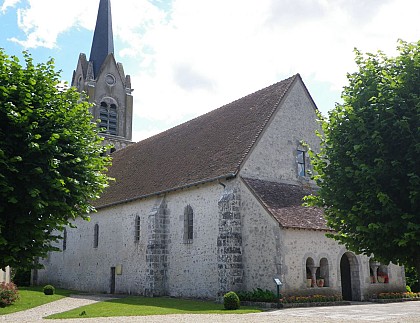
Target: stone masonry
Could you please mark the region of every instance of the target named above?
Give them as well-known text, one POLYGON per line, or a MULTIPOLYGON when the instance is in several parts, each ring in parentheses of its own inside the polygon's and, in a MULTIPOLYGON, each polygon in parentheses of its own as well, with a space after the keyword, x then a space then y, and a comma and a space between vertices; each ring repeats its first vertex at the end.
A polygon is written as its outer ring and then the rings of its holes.
POLYGON ((146 261, 147 265, 145 294, 149 296, 161 296, 167 294, 167 279, 168 257, 168 230, 169 218, 165 198, 158 199, 158 200, 148 216, 148 239, 146 251, 146 261))
POLYGON ((241 290, 243 282, 242 244, 242 237, 240 205, 240 192, 238 188, 226 188, 218 203, 219 213, 219 232, 217 240, 218 280, 219 278, 219 297, 231 290, 241 290))

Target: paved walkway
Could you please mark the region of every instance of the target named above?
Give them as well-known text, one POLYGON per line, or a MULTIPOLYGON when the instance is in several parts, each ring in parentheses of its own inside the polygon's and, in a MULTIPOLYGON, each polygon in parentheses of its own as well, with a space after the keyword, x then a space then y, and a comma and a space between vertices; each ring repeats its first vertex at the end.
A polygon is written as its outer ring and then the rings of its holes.
POLYGON ((338 322, 342 323, 353 322, 365 323, 374 322, 420 323, 420 301, 383 304, 363 303, 346 306, 318 307, 306 308, 284 309, 252 314, 238 315, 233 314, 221 315, 193 315, 195 314, 181 315, 149 316, 100 318, 86 319, 52 320, 46 320, 41 318, 46 316, 82 306, 90 304, 110 298, 105 296, 89 296, 77 295, 37 307, 26 311, 0 316, 0 322, 39 323, 37 322, 50 323, 72 323, 77 322, 88 323, 92 322, 105 323, 123 322, 132 323, 209 323, 262 323, 281 322, 294 323, 309 322, 314 323, 323 322, 327 323, 334 322, 338 322))

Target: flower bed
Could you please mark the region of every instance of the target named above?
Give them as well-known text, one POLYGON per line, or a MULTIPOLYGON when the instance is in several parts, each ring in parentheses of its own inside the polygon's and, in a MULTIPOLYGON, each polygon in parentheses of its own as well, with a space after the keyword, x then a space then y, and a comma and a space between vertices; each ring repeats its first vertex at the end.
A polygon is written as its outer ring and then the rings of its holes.
POLYGON ((295 303, 314 303, 333 302, 342 301, 342 296, 340 295, 310 295, 308 296, 291 296, 280 299, 280 302, 284 304, 295 303))
POLYGON ((284 297, 280 299, 280 304, 276 303, 251 302, 247 301, 241 301, 241 305, 249 306, 253 306, 261 308, 274 308, 278 307, 283 308, 306 307, 325 306, 350 305, 350 302, 342 300, 342 295, 310 295, 308 296, 292 296, 284 297))

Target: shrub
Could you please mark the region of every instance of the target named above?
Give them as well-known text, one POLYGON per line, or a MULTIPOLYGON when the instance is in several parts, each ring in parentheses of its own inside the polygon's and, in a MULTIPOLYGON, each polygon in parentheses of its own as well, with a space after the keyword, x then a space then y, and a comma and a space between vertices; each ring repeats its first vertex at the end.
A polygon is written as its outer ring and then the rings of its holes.
POLYGON ((255 289, 254 288, 252 292, 246 291, 242 291, 237 293, 238 296, 241 301, 265 302, 277 302, 277 296, 272 291, 268 290, 263 290, 259 288, 255 289))
POLYGON ((233 291, 226 293, 224 296, 224 308, 227 310, 234 310, 239 309, 240 305, 240 301, 238 295, 234 292, 233 291))
POLYGON ((45 295, 53 295, 55 291, 55 288, 51 285, 46 285, 45 287, 44 285, 43 291, 45 295))
POLYGON ((411 287, 408 285, 406 285, 406 292, 412 292, 411 287))
POLYGON ((13 283, 7 283, 4 282, 0 283, 0 307, 4 307, 12 304, 17 300, 19 299, 19 295, 18 290, 15 284, 13 283))

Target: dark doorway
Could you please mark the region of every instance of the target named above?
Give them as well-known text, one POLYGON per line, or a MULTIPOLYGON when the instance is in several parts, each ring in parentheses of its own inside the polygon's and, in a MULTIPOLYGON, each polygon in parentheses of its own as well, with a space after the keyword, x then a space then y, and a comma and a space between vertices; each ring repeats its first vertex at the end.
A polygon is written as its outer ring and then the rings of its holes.
POLYGON ((116 272, 115 267, 111 267, 111 274, 110 289, 110 293, 113 294, 115 293, 115 288, 116 272))
POLYGON ((351 275, 350 264, 348 256, 344 254, 341 259, 340 264, 341 279, 342 291, 343 300, 351 301, 353 300, 352 293, 352 288, 351 275))

